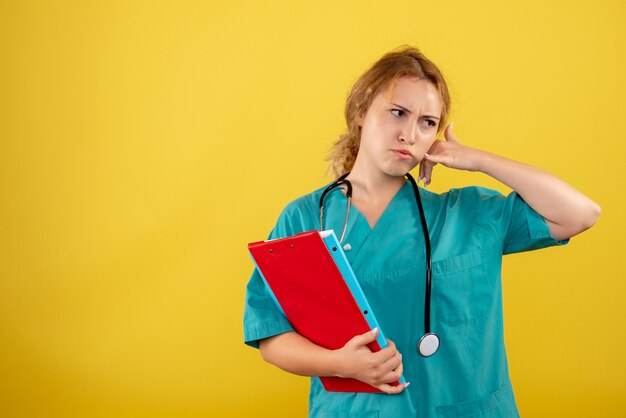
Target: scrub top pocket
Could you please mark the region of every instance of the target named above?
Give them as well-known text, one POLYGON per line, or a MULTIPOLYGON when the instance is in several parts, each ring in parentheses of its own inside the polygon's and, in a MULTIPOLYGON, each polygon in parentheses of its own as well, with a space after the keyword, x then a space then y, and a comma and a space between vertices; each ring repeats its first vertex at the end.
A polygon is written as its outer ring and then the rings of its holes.
POLYGON ((434 320, 450 326, 460 326, 484 317, 487 313, 493 297, 482 253, 479 249, 453 257, 432 262, 433 280, 433 300, 432 304, 435 314, 434 320))
POLYGON ((481 417, 488 418, 507 418, 520 417, 516 410, 512 390, 510 384, 505 383, 494 392, 482 399, 475 400, 449 405, 437 406, 437 416, 440 418, 477 418, 481 417))

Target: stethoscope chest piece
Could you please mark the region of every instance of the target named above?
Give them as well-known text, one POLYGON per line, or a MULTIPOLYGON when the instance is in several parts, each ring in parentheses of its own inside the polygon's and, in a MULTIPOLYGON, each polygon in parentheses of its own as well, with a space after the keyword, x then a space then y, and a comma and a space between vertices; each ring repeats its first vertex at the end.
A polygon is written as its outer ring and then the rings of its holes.
POLYGON ((432 355, 436 352, 439 347, 440 342, 439 338, 436 334, 432 333, 427 333, 419 340, 418 345, 418 351, 421 356, 428 357, 432 355))

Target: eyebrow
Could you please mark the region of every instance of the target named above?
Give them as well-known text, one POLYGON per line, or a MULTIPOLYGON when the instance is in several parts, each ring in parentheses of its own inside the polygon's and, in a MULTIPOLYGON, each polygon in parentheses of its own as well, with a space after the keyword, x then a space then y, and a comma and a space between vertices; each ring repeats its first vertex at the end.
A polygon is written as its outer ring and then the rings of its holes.
MULTIPOLYGON (((411 113, 413 113, 410 110, 403 106, 392 102, 389 103, 400 108, 410 114, 411 113)), ((439 120, 439 117, 434 116, 430 115, 424 115, 424 117, 435 119, 439 120)))

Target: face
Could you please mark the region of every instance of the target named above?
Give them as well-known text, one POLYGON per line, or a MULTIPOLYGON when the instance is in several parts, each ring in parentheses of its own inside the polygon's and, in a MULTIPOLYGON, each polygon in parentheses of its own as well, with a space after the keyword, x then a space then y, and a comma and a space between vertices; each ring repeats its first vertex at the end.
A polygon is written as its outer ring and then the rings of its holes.
POLYGON ((439 125, 442 107, 440 96, 434 84, 426 80, 414 78, 400 78, 395 84, 375 97, 364 116, 356 121, 361 127, 361 139, 359 151, 355 164, 355 168, 379 171, 389 176, 402 176, 418 164, 434 142, 439 125))

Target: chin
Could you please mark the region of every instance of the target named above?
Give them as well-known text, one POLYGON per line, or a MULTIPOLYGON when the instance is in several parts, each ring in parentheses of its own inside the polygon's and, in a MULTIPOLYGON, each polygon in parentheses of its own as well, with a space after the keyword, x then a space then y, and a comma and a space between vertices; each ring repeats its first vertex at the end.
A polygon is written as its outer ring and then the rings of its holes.
POLYGON ((384 171, 387 175, 395 177, 400 177, 405 175, 414 168, 415 168, 416 165, 410 164, 412 165, 399 166, 389 167, 385 170, 384 171))

